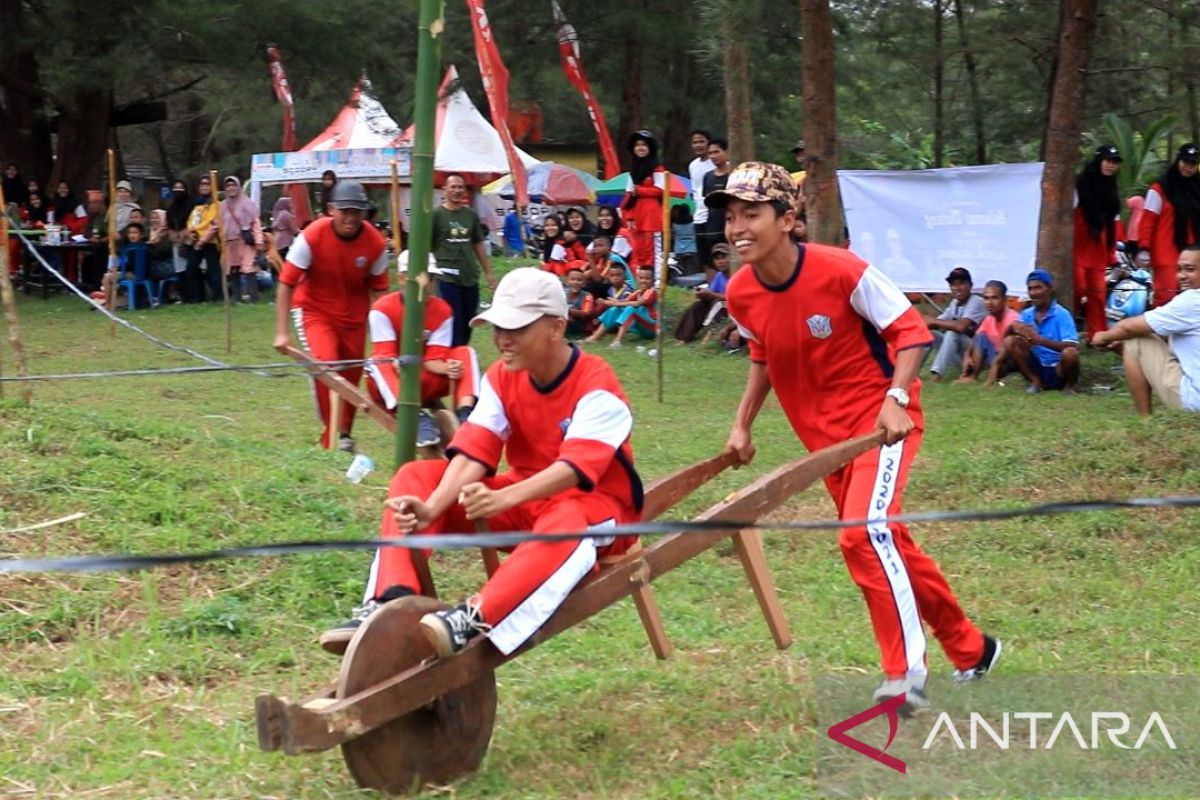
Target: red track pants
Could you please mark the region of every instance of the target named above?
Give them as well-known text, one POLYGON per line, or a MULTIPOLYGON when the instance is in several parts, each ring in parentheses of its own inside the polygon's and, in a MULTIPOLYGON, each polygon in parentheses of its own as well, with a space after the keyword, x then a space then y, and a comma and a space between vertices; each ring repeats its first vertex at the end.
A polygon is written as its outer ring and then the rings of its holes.
MULTIPOLYGON (((935 561, 922 551, 903 524, 871 524, 843 529, 839 542, 849 572, 864 594, 881 653, 884 674, 895 677, 927 674, 925 634, 921 622, 927 622, 950 660, 959 670, 973 667, 983 655, 982 632, 966 617, 935 561)), ((842 519, 877 519, 901 513, 901 499, 910 466, 920 448, 921 431, 915 431, 901 442, 865 453, 825 480, 842 519)))
MULTIPOLYGON (((395 363, 389 361, 367 365, 367 387, 372 398, 376 403, 391 412, 395 412, 400 393, 400 375, 395 363)), ((463 363, 463 373, 456 386, 453 401, 455 408, 472 405, 472 398, 477 399, 480 376, 478 359, 474 349, 466 345, 447 349, 445 359, 458 360, 463 363)), ((423 405, 450 395, 450 379, 443 375, 436 375, 423 368, 420 379, 420 400, 423 405)))
MULTIPOLYGON (((317 360, 328 361, 362 359, 365 351, 367 324, 365 318, 360 325, 349 326, 307 309, 293 307, 291 311, 293 323, 302 348, 310 352, 317 360)), ((314 378, 312 384, 319 417, 323 424, 323 430, 320 442, 322 447, 330 447, 330 390, 314 378)), ((356 406, 341 400, 339 431, 333 433, 348 435, 352 430, 356 406)), ((337 372, 353 385, 358 386, 363 371, 360 365, 337 372)))
POLYGON ((1106 280, 1107 268, 1103 266, 1085 266, 1077 261, 1074 270, 1076 309, 1082 305, 1085 311, 1087 333, 1089 338, 1098 332, 1106 330, 1108 326, 1106 314, 1107 288, 1106 280), (1080 302, 1086 297, 1086 303, 1080 302))
MULTIPOLYGON (((483 620, 492 626, 489 637, 495 646, 506 654, 513 652, 545 623, 577 584, 594 569, 598 555, 624 552, 637 538, 624 536, 619 539, 586 539, 542 542, 530 541, 517 546, 477 594, 483 620)), ((616 501, 598 493, 572 490, 551 498, 522 504, 488 520, 490 531, 531 530, 535 532, 561 532, 604 529, 615 525, 621 509, 616 501)), ((370 575, 364 599, 378 598, 391 586, 402 585, 417 591, 420 585, 409 549, 386 548, 378 550, 370 575)), ((410 495, 427 498, 437 486, 450 462, 442 460, 411 461, 400 468, 389 486, 389 496, 410 495)), ((474 532, 475 524, 467 519, 463 507, 456 504, 421 533, 474 532)), ((391 509, 384 510, 380 538, 395 538, 401 535, 394 525, 391 509)), ((491 488, 499 488, 515 482, 509 474, 483 480, 491 488)))

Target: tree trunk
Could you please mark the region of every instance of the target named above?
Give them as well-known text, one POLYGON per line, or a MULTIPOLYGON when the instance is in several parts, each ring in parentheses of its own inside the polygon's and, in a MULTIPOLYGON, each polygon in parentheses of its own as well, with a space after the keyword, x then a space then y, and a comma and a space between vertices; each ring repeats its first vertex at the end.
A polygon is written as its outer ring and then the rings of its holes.
MULTIPOLYGON (((1185 69, 1184 74, 1184 79, 1187 101, 1188 119, 1192 142, 1200 141, 1200 109, 1198 109, 1195 73, 1194 69, 1185 69)), ((1181 56, 1184 64, 1192 65, 1196 63, 1196 58, 1200 57, 1200 49, 1192 43, 1191 20, 1195 9, 1192 5, 1186 14, 1179 16, 1181 56)))
POLYGON ((1098 13, 1098 0, 1062 0, 1057 64, 1051 89, 1045 138, 1045 164, 1041 186, 1042 198, 1037 247, 1037 263, 1050 271, 1056 280, 1058 297, 1072 297, 1072 207, 1074 170, 1078 161, 1086 84, 1086 75, 1098 13))
MULTIPOLYGON (((1166 75, 1166 102, 1168 106, 1174 106, 1176 102, 1176 77, 1177 71, 1189 71, 1182 61, 1182 49, 1176 46, 1175 31, 1172 23, 1179 18, 1179 5, 1178 0, 1168 0, 1165 11, 1166 15, 1166 51, 1170 60, 1166 75)), ((1167 139, 1167 153, 1175 152, 1175 125, 1168 130, 1167 139)))
POLYGON ((945 62, 943 44, 943 0, 933 0, 932 7, 933 14, 934 64, 934 105, 932 155, 934 168, 941 168, 944 164, 944 70, 945 62))
POLYGON ((622 3, 626 9, 625 19, 632 21, 624 37, 623 56, 623 78, 621 90, 621 112, 618 120, 619 136, 615 146, 624 162, 623 167, 628 169, 630 156, 626 147, 629 135, 642 128, 644 123, 644 112, 641 69, 643 45, 636 20, 642 19, 644 9, 641 0, 626 0, 622 3))
POLYGON ((670 73, 676 91, 672 92, 670 104, 665 116, 665 124, 661 132, 660 153, 664 165, 669 169, 686 175, 686 166, 694 157, 691 147, 690 133, 696 126, 693 117, 692 95, 700 68, 694 61, 693 52, 687 48, 674 48, 670 55, 670 73))
POLYGON ((724 100, 728 131, 730 161, 735 164, 754 159, 755 154, 749 59, 749 47, 746 29, 736 25, 726 25, 724 30, 726 47, 723 52, 724 82, 724 100))
POLYGON ((805 192, 809 241, 835 245, 842 243, 844 228, 837 180, 838 156, 835 85, 835 55, 832 16, 828 0, 800 0, 802 34, 803 104, 805 116, 806 170, 805 192))
POLYGON ((0 151, 6 160, 17 162, 26 178, 44 181, 51 169, 52 155, 50 129, 44 114, 44 99, 40 89, 39 64, 36 53, 28 49, 25 27, 30 23, 23 0, 0 0, 0 106, 0 151))
POLYGON ((986 142, 982 104, 980 94, 975 55, 967 35, 962 0, 954 0, 954 9, 968 82, 971 111, 975 137, 975 163, 981 165, 987 163, 986 142))
POLYGON ((109 118, 112 107, 112 92, 93 88, 76 90, 61 110, 58 123, 55 165, 49 184, 54 185, 57 181, 66 180, 78 191, 94 188, 102 188, 102 182, 109 128, 109 118))

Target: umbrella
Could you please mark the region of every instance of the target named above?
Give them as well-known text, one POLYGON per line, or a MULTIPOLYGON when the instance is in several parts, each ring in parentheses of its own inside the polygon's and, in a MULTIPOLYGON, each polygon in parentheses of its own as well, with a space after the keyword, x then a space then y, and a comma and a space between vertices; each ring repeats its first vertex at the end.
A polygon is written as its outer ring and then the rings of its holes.
MULTIPOLYGON (((527 187, 529 196, 549 205, 557 205, 590 204, 595 201, 594 187, 598 181, 583 171, 552 162, 542 162, 527 170, 527 187)), ((514 195, 511 176, 505 176, 483 187, 482 193, 488 195, 499 195, 505 199, 512 199, 514 195)))
MULTIPOLYGON (((596 196, 600 198, 624 195, 627 188, 629 179, 629 173, 625 172, 599 184, 595 188, 596 196)), ((670 174, 670 193, 672 197, 688 197, 691 192, 691 183, 688 178, 675 174, 670 174)))

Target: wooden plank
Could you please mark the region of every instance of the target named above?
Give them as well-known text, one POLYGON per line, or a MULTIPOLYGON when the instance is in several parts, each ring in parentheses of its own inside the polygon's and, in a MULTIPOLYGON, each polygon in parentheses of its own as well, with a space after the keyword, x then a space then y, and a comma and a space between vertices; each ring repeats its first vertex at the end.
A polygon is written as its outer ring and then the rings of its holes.
POLYGON ((651 482, 646 489, 643 507, 643 520, 653 520, 674 507, 698 488, 735 463, 735 456, 731 453, 723 453, 684 468, 651 482))
MULTIPOLYGON (((396 430, 396 420, 388 411, 374 403, 368 394, 338 374, 324 367, 308 352, 289 346, 286 353, 296 361, 309 367, 310 374, 328 388, 333 393, 370 417, 388 432, 394 434, 396 430)), ((330 402, 335 402, 333 397, 330 402)), ((335 430, 333 437, 337 435, 335 430)))
MULTIPOLYGON (((566 600, 555 615, 522 647, 507 657, 483 639, 478 639, 456 656, 424 663, 324 708, 308 708, 269 696, 258 697, 260 745, 265 750, 280 749, 289 754, 320 751, 334 747, 425 705, 444 694, 467 685, 485 670, 492 670, 563 631, 576 625, 633 592, 633 587, 664 574, 736 532, 717 530, 710 533, 671 534, 660 539, 645 551, 586 580, 566 600)), ((700 515, 699 520, 756 520, 783 505, 789 498, 883 442, 883 432, 876 432, 814 453, 771 472, 700 515)))

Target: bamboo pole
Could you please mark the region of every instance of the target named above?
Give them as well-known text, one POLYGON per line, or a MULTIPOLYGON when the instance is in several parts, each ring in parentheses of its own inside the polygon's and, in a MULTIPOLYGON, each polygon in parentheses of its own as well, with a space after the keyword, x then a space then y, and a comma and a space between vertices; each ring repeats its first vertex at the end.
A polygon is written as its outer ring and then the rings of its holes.
POLYGON ((663 208, 662 252, 659 284, 657 298, 656 364, 657 368, 657 399, 661 404, 664 400, 664 301, 669 279, 669 260, 671 247, 670 196, 670 186, 672 175, 669 170, 663 172, 664 179, 662 200, 663 208))
MULTIPOLYGON (((2 186, 0 186, 0 300, 3 304, 8 328, 9 341, 13 351, 16 373, 20 377, 27 375, 27 365, 14 294, 9 271, 9 219, 7 211, 7 205, 2 186)), ((28 404, 31 400, 32 390, 31 384, 25 383, 21 390, 22 401, 28 404)), ((0 396, 2 396, 3 383, 0 383, 0 396)))
POLYGON ((231 300, 229 290, 229 266, 227 262, 227 237, 222 225, 222 209, 223 201, 220 200, 217 170, 209 170, 210 184, 213 201, 217 206, 216 217, 219 257, 220 280, 224 305, 226 325, 226 354, 232 354, 232 319, 231 300))
POLYGON ((398 256, 403 249, 403 233, 401 223, 402 208, 401 208, 398 163, 396 159, 392 159, 390 164, 391 172, 390 198, 392 225, 392 245, 394 253, 398 256))
POLYGON ((421 0, 414 116, 415 138, 412 154, 411 225, 409 240, 409 265, 405 287, 405 312, 401 343, 401 397, 397 407, 397 425, 395 458, 397 467, 415 458, 416 431, 420 400, 420 356, 423 350, 424 288, 428 283, 426 272, 432 236, 432 210, 436 91, 439 80, 440 36, 444 29, 444 0, 421 0))
MULTIPOLYGON (((111 316, 115 311, 115 307, 119 276, 115 273, 118 268, 117 247, 118 235, 116 219, 117 212, 115 154, 114 150, 109 148, 106 155, 108 174, 109 202, 107 223, 108 239, 108 261, 105 276, 102 280, 102 285, 108 279, 109 285, 106 300, 107 307, 111 316)), ((116 319, 110 316, 110 337, 116 337, 116 319)))

